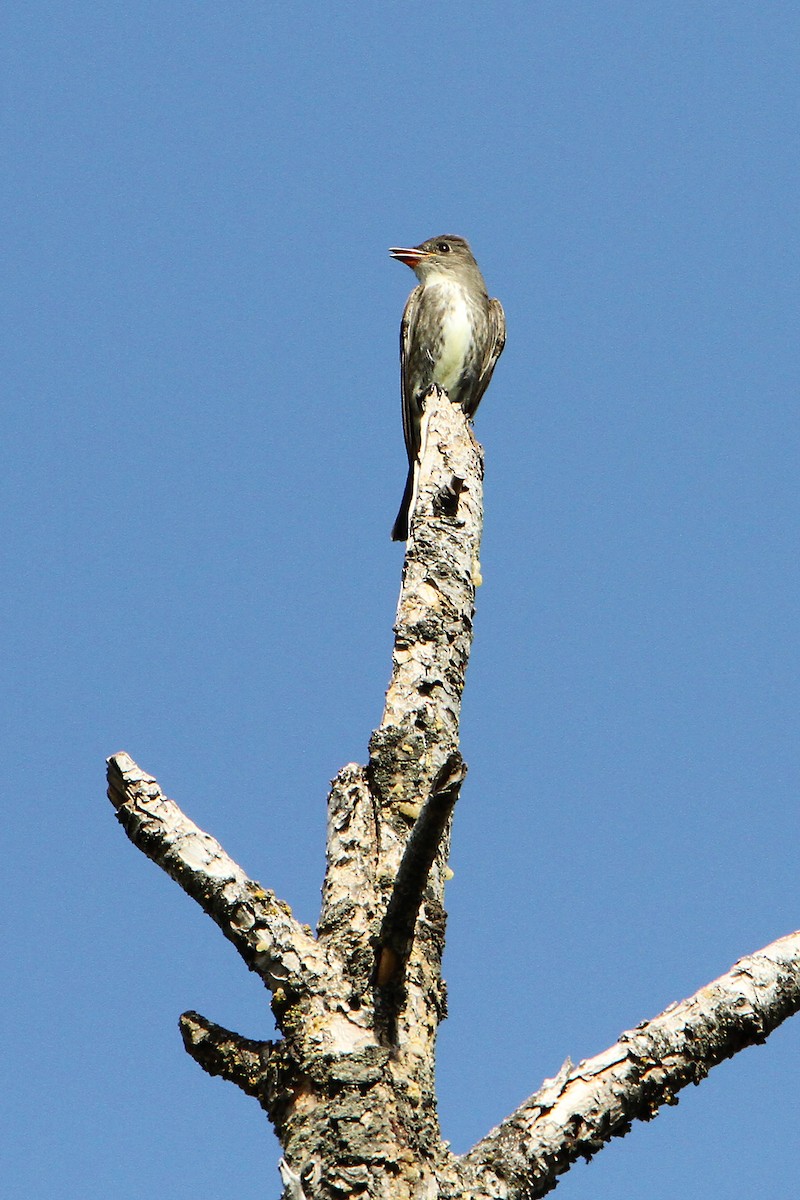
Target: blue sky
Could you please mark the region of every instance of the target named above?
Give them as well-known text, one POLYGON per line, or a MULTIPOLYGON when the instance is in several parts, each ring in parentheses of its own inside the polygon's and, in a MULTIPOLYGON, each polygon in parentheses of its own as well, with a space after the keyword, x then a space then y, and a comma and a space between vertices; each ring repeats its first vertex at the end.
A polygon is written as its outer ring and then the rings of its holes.
MULTIPOLYGON (((381 711, 403 551, 388 540, 404 478, 396 333, 413 276, 385 251, 444 231, 466 235, 508 316, 508 344, 475 425, 487 453, 484 571, 462 728, 469 773, 455 828, 447 968, 451 1016, 441 1030, 439 1067, 443 1132, 463 1151, 562 1064, 589 1055, 798 924, 799 494, 798 344, 799 10, 788 3, 405 5, 44 4, 33 1, 2 16, 3 406, 2 472, 6 973, 3 1177, 15 1197, 277 1196, 277 1147, 255 1102, 196 1068, 179 1043, 177 1015, 189 1007, 255 1038, 273 1032, 265 993, 199 909, 127 843, 104 796, 104 757, 125 748, 249 871, 313 923, 319 907, 327 782, 345 761, 361 761, 381 711)), ((757 1177, 762 1197, 796 1195, 799 1023, 789 1024, 561 1182, 561 1198, 715 1196, 757 1177)))

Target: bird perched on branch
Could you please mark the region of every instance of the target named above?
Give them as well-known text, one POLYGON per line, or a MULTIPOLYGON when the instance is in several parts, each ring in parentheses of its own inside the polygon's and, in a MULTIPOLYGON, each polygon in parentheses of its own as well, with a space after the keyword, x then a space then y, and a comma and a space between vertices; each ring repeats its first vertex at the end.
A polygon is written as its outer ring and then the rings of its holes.
POLYGON ((454 235, 441 235, 412 248, 390 248, 390 256, 412 268, 420 282, 407 300, 400 330, 402 408, 403 426, 409 469, 403 500, 392 533, 393 541, 407 540, 416 461, 420 450, 421 398, 433 383, 446 390, 452 402, 459 404, 470 418, 474 416, 505 343, 505 315, 499 300, 489 298, 483 277, 466 240, 454 235))

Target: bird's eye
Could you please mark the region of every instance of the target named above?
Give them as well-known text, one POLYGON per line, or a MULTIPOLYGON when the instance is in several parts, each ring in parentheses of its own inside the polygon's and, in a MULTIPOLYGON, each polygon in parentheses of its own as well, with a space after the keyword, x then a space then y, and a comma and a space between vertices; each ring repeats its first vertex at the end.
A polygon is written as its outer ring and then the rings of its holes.
POLYGON ((449 253, 451 250, 451 244, 445 241, 441 241, 437 243, 436 248, 438 252, 443 253, 449 253))

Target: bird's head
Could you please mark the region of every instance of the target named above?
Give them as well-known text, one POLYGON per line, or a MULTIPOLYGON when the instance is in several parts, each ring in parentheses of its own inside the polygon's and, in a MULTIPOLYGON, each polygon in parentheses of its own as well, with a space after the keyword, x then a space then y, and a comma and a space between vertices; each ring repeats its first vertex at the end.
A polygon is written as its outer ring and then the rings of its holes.
POLYGON ((423 284, 431 275, 459 275, 466 271, 477 270, 477 265, 466 240, 456 235, 445 234, 428 240, 418 246, 409 248, 394 247, 389 250, 390 256, 410 267, 423 284))

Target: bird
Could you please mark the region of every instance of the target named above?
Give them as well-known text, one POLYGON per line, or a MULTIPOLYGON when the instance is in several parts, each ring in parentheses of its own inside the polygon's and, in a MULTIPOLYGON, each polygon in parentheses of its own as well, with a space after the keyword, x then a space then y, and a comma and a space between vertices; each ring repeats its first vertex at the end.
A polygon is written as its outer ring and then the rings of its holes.
POLYGON ((446 391, 451 401, 460 405, 470 419, 474 416, 506 341, 505 313, 499 300, 489 298, 484 278, 465 238, 448 234, 428 239, 414 248, 390 247, 389 255, 412 269, 420 281, 406 302, 400 330, 402 421, 409 468, 402 503, 391 534, 393 541, 407 541, 416 462, 419 454, 422 413, 421 398, 434 383, 446 391))

